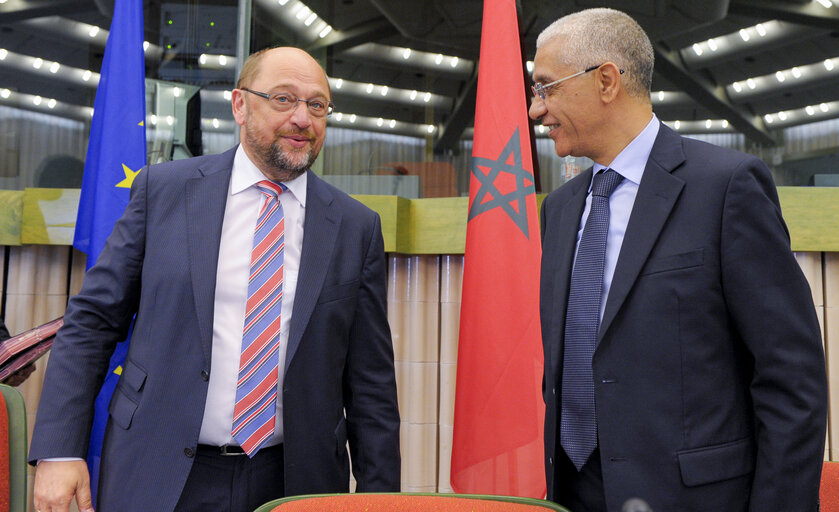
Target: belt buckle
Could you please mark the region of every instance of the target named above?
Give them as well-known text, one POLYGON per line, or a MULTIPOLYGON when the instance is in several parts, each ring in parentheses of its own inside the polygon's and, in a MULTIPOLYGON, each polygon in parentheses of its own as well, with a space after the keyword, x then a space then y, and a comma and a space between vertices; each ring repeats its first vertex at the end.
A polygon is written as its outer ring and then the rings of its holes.
POLYGON ((228 445, 224 445, 219 447, 219 451, 220 455, 225 456, 234 456, 245 455, 244 450, 240 446, 228 445))

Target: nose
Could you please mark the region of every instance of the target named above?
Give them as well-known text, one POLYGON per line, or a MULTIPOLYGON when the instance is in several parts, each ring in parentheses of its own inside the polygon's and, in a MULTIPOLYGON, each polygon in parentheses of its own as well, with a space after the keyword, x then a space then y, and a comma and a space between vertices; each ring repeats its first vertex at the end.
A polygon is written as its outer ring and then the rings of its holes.
POLYGON ((546 107, 544 101, 537 96, 535 96, 532 101, 528 113, 530 118, 537 121, 543 117, 547 113, 546 107))
POLYGON ((298 101, 291 113, 290 121, 296 126, 303 129, 308 128, 311 124, 311 119, 308 108, 308 104, 306 102, 298 100, 298 101))

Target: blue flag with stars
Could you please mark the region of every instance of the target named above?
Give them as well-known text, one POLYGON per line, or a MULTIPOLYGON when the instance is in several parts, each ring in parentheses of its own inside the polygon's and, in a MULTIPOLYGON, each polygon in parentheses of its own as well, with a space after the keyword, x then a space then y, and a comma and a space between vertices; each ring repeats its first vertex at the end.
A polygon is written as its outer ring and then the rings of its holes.
MULTIPOLYGON (((122 214, 129 201, 130 188, 134 178, 146 162, 145 111, 145 86, 143 14, 142 0, 117 0, 114 4, 114 13, 106 46, 95 100, 73 247, 87 254, 87 269, 94 265, 116 221, 122 214)), ((91 490, 95 505, 98 483, 99 462, 107 417, 107 407, 118 379, 128 346, 128 339, 118 345, 111 359, 109 370, 96 402, 96 410, 88 454, 88 464, 91 475, 91 490)))

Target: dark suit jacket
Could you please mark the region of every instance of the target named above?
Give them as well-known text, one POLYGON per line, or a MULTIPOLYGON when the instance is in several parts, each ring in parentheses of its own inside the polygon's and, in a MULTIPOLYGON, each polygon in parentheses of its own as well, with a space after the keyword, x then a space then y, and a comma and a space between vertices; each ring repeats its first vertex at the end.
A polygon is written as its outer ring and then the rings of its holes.
MULTIPOLYGON (((110 417, 103 449, 98 510, 173 510, 190 471, 202 421, 211 362, 214 293, 219 243, 235 148, 225 153, 152 166, 138 175, 133 186, 131 200, 95 266, 87 273, 81 292, 70 300, 63 327, 52 348, 29 459, 86 455, 94 402, 115 344, 124 338, 133 314, 137 315, 126 363, 109 408, 110 417)), ((304 239, 282 388, 286 495, 349 491, 347 440, 351 446, 353 468, 359 491, 398 491, 400 486, 399 425, 391 338, 386 316, 386 270, 379 216, 310 172, 308 181, 304 239)))
MULTIPOLYGON (((593 363, 602 472, 608 509, 617 511, 631 497, 643 498, 655 511, 805 511, 816 510, 826 424, 826 374, 819 326, 810 290, 789 248, 789 239, 770 172, 758 158, 682 137, 661 124, 636 197, 605 308, 593 363)), ((541 315, 545 356, 544 398, 546 403, 545 441, 548 496, 554 498, 554 461, 566 455, 557 441, 565 316, 576 236, 591 176, 591 168, 547 197, 542 207, 543 249, 541 284, 541 315)))

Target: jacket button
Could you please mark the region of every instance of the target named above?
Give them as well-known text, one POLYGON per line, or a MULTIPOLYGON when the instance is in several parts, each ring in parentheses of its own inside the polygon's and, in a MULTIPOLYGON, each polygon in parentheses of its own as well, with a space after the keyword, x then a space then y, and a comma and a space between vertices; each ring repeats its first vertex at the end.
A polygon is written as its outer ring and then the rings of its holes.
POLYGON ((209 372, 206 370, 202 370, 201 372, 201 376, 204 381, 208 381, 209 379, 209 372))
POLYGON ((195 453, 193 449, 189 447, 188 447, 184 449, 184 453, 186 457, 193 458, 195 454, 195 453))

